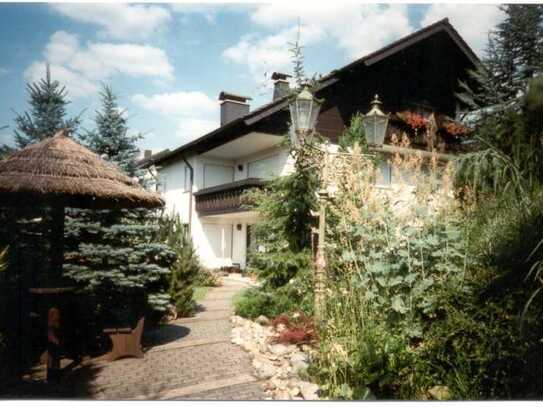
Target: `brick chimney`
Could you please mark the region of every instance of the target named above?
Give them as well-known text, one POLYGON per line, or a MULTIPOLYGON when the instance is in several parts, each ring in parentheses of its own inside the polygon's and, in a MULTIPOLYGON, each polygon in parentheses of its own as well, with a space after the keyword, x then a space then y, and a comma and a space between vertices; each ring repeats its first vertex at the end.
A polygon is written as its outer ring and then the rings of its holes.
POLYGON ((247 101, 252 99, 250 97, 242 96, 229 93, 222 91, 219 96, 220 104, 220 122, 221 126, 230 122, 249 113, 249 109, 250 107, 247 101))
POLYGON ((274 72, 271 77, 274 82, 273 101, 274 101, 288 94, 290 90, 288 79, 292 76, 290 75, 277 72, 274 72))

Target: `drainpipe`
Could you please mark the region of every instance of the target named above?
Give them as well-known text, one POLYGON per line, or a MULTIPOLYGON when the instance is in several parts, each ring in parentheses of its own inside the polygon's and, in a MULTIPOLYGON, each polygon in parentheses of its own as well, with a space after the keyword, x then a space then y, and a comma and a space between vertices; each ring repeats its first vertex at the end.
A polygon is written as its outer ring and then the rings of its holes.
POLYGON ((190 173, 190 177, 189 182, 190 180, 189 201, 189 205, 188 226, 188 234, 191 239, 192 239, 191 233, 192 215, 193 190, 194 175, 194 171, 193 168, 187 160, 185 156, 183 154, 182 158, 186 165, 189 169, 190 173))

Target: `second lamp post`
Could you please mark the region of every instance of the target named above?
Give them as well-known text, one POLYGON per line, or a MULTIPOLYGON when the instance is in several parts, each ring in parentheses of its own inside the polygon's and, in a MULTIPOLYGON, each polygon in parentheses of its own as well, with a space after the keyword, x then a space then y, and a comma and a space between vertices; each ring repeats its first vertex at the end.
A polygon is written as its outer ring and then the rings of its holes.
MULTIPOLYGON (((312 143, 318 117, 322 102, 314 97, 308 86, 303 86, 303 88, 289 104, 291 121, 290 135, 291 143, 294 148, 304 148, 312 143)), ((326 166, 324 166, 321 185, 318 192, 319 200, 319 213, 318 242, 315 266, 315 315, 317 324, 322 321, 326 273, 326 261, 324 252, 325 240, 326 210, 325 206, 328 195, 325 183, 326 173, 326 166)), ((381 102, 376 94, 371 104, 371 109, 363 118, 364 134, 369 146, 378 146, 383 144, 387 129, 389 116, 383 113, 380 108, 381 102)), ((325 150, 320 150, 325 154, 330 154, 325 150)))

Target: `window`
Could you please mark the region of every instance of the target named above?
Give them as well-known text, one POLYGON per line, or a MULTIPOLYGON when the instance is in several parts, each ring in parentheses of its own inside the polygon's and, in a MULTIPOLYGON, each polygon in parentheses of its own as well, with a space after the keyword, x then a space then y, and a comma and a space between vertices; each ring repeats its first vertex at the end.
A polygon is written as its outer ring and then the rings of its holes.
POLYGON ((156 192, 162 193, 166 192, 167 188, 166 181, 167 181, 167 177, 165 173, 160 173, 157 175, 156 182, 156 192))
POLYGON ((276 177, 280 175, 280 164, 279 155, 275 155, 248 163, 248 178, 261 178, 268 179, 276 177))
POLYGON ((234 180, 234 167, 230 166, 213 164, 204 164, 204 188, 206 188, 223 184, 233 182, 234 180))
POLYGON ((385 159, 384 159, 379 162, 378 166, 379 172, 377 176, 376 184, 380 186, 390 186, 392 181, 392 173, 391 164, 385 159))

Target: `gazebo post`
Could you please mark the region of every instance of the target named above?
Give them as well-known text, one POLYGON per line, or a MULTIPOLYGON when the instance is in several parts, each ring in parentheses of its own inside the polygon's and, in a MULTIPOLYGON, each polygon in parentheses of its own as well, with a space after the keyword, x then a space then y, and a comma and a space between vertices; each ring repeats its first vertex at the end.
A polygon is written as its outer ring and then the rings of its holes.
MULTIPOLYGON (((51 206, 51 267, 51 276, 53 285, 57 286, 61 286, 63 270, 64 244, 64 216, 65 208, 61 203, 55 202, 51 206)), ((52 383, 58 382, 60 375, 60 357, 59 353, 60 339, 58 336, 61 326, 63 323, 61 314, 59 304, 52 304, 52 306, 48 311, 47 336, 47 346, 48 350, 47 355, 47 369, 46 376, 47 382, 52 383)))

